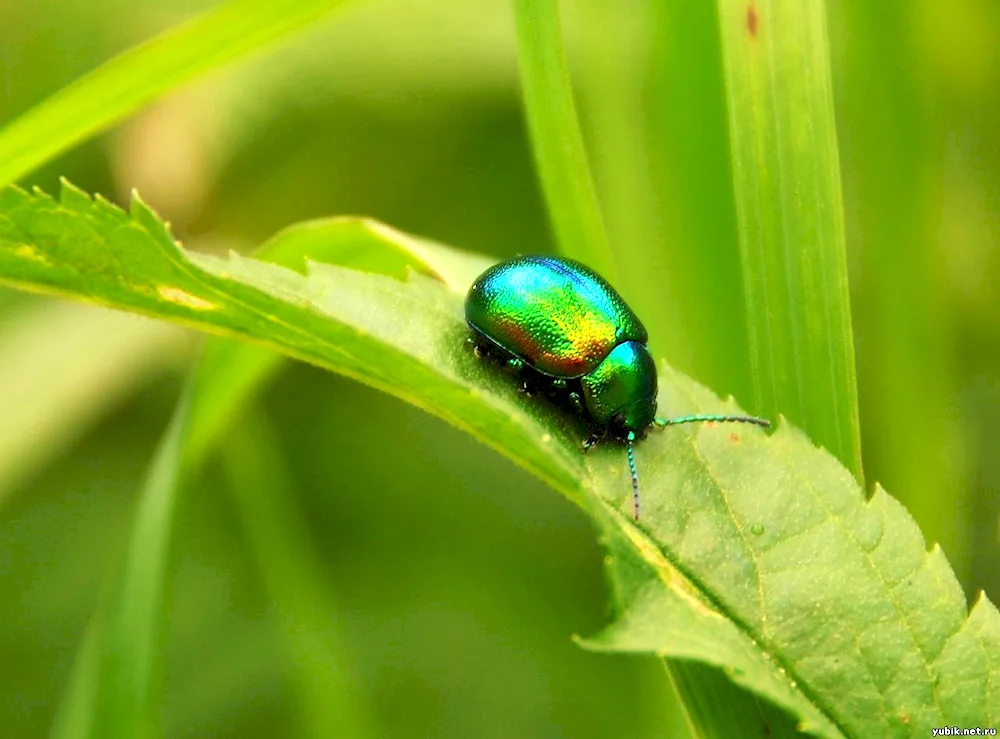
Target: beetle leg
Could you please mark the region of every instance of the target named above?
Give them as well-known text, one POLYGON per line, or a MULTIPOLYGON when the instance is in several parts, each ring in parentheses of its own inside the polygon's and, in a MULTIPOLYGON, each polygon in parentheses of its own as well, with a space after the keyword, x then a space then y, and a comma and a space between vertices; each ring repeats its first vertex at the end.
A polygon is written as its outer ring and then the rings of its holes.
POLYGON ((524 364, 522 360, 516 358, 512 358, 507 360, 507 367, 514 371, 519 371, 523 368, 524 364))
POLYGON ((577 392, 571 392, 569 395, 569 399, 575 411, 580 414, 584 414, 584 407, 581 398, 577 392))
POLYGON ((586 454, 589 450, 602 440, 603 435, 593 430, 588 437, 582 443, 583 449, 586 454))
POLYGON ((590 436, 583 440, 583 452, 589 452, 591 447, 596 446, 607 434, 607 429, 595 428, 592 426, 590 430, 590 436))
POLYGON ((466 345, 471 348, 476 359, 481 359, 485 356, 485 352, 479 341, 477 341, 476 337, 471 336, 466 338, 466 345))

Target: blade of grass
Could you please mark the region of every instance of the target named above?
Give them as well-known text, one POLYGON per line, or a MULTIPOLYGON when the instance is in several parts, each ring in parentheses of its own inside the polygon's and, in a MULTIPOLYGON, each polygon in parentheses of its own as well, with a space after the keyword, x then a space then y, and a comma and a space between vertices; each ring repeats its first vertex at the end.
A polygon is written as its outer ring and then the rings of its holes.
POLYGON ((777 2, 773 0, 718 0, 736 204, 755 393, 754 412, 771 418, 783 413, 843 462, 859 481, 863 481, 853 343, 843 228, 840 178, 823 2, 777 2))
POLYGON ((235 0, 205 13, 123 53, 26 112, 0 130, 0 186, 14 182, 76 144, 110 127, 151 102, 192 79, 247 54, 257 51, 321 19, 346 0, 303 0, 288 5, 267 0, 235 0))
POLYGON ((157 650, 164 606, 167 561, 180 468, 178 462, 188 419, 189 398, 185 397, 178 405, 174 417, 157 453, 138 503, 133 526, 117 577, 89 627, 79 650, 70 683, 53 726, 52 739, 149 737, 159 735, 157 698, 159 675, 157 650))
POLYGON ((232 425, 223 448, 223 464, 239 519, 250 543, 267 593, 274 609, 289 653, 289 667, 301 695, 302 735, 318 738, 374 736, 363 708, 363 703, 346 658, 344 638, 338 625, 338 610, 324 581, 322 564, 310 541, 309 527, 295 499, 295 489, 270 428, 261 414, 251 412, 232 425))
MULTIPOLYGON (((76 652, 70 673, 49 732, 50 739, 74 739, 90 735, 94 722, 101 664, 102 634, 104 615, 103 607, 99 606, 96 614, 90 619, 76 652)), ((102 604, 107 602, 111 591, 107 588, 100 600, 102 604)))
MULTIPOLYGON (((747 403, 753 395, 747 340, 747 330, 728 144, 717 13, 713 4, 695 0, 650 0, 653 34, 648 119, 651 125, 649 158, 655 184, 656 211, 664 227, 657 241, 668 256, 670 277, 679 303, 675 313, 660 316, 661 323, 675 322, 697 375, 722 395, 728 393, 747 403)), ((631 264, 649 279, 655 276, 642 269, 641 250, 631 264)), ((652 280, 645 290, 654 296, 658 286, 652 280)))
POLYGON ((629 0, 623 3, 594 5, 581 14, 585 23, 586 63, 581 102, 600 195, 621 278, 621 289, 649 331, 651 351, 721 392, 748 401, 752 395, 735 213, 733 199, 716 8, 699 0, 629 0))
POLYGON ((584 262, 614 282, 616 274, 615 263, 607 238, 578 120, 563 46, 558 4, 557 0, 513 0, 524 103, 535 159, 559 250, 584 262))

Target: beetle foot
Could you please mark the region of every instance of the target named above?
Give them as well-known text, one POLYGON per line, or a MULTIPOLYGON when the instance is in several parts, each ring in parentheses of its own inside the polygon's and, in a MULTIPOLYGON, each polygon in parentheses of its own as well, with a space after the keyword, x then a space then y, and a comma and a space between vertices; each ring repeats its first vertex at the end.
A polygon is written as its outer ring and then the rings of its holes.
POLYGON ((466 338, 465 343, 466 347, 471 349, 474 355, 477 359, 481 359, 485 356, 485 352, 479 341, 477 341, 476 337, 470 336, 466 338))

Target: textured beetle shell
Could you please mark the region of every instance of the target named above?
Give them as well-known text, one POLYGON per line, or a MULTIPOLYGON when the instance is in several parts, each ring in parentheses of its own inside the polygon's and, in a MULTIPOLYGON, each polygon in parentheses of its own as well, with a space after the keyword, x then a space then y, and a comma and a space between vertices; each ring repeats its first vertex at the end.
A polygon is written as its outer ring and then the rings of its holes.
POLYGON ((484 272, 470 288, 465 305, 466 319, 473 329, 505 350, 522 359, 539 372, 557 378, 577 378, 592 372, 621 342, 634 341, 645 344, 647 333, 641 322, 613 288, 602 278, 584 265, 572 260, 545 256, 525 256, 501 263, 484 272))

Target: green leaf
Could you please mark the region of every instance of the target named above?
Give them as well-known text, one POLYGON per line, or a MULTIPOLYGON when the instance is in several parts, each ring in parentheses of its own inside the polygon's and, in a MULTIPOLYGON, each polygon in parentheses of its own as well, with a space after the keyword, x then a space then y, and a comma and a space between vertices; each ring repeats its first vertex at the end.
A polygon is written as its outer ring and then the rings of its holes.
POLYGON ((784 413, 845 464, 859 481, 863 479, 838 156, 823 3, 764 0, 718 0, 728 110, 734 186, 750 340, 751 369, 755 384, 755 412, 768 418, 784 413))
MULTIPOLYGON (((694 439, 671 438, 666 449, 653 451, 652 465, 660 461, 657 489, 673 491, 643 521, 661 552, 695 580, 724 619, 711 646, 700 643, 704 632, 686 629, 686 615, 667 584, 634 591, 624 602, 621 619, 595 641, 600 647, 698 658, 727 670, 733 679, 794 713, 810 731, 825 736, 875 737, 928 733, 931 727, 947 724, 990 725, 1000 707, 1000 694, 995 685, 1000 656, 1000 615, 983 594, 967 620, 964 596, 939 547, 928 552, 913 519, 879 487, 869 503, 847 471, 790 425, 784 424, 766 441, 755 435, 697 432, 694 439), (974 663, 972 679, 957 664, 951 652, 958 651, 974 663), (794 707, 800 697, 836 727, 794 707), (758 651, 749 663, 741 658, 748 636, 758 651), (783 680, 766 680, 768 662, 783 680), (734 445, 751 453, 731 454, 734 445)), ((666 383, 685 406, 702 410, 714 406, 714 397, 702 388, 688 387, 668 374, 666 383)))
POLYGON ((615 265, 605 232, 599 204, 592 180, 574 103, 564 52, 557 0, 513 0, 524 102, 537 166, 559 248, 563 253, 577 258, 614 281, 615 265))
POLYGON ((290 4, 275 3, 268 0, 233 0, 124 53, 78 80, 0 129, 0 185, 14 182, 56 156, 91 136, 105 130, 151 102, 196 77, 270 44, 321 19, 331 10, 343 4, 344 0, 305 0, 290 4))
MULTIPOLYGON (((813 446, 802 433, 784 422, 770 438, 757 428, 702 426, 655 433, 638 447, 645 513, 638 525, 631 518, 629 482, 622 447, 608 442, 585 457, 579 448, 583 425, 533 398, 522 397, 500 369, 477 361, 465 347, 460 294, 436 281, 415 274, 408 282, 309 262, 306 275, 238 256, 228 259, 183 253, 153 213, 136 199, 130 215, 66 186, 60 201, 10 188, 0 193, 0 278, 8 284, 110 304, 257 341, 394 394, 464 429, 555 487, 591 515, 606 547, 618 620, 590 642, 596 648, 695 660, 723 670, 734 682, 789 714, 804 730, 825 738, 927 735, 931 727, 948 724, 988 726, 1000 713, 1000 613, 983 595, 968 615, 963 595, 940 549, 928 551, 911 517, 880 488, 868 502, 854 479, 833 457, 813 446)), ((667 413, 739 411, 663 364, 660 403, 667 413)))

